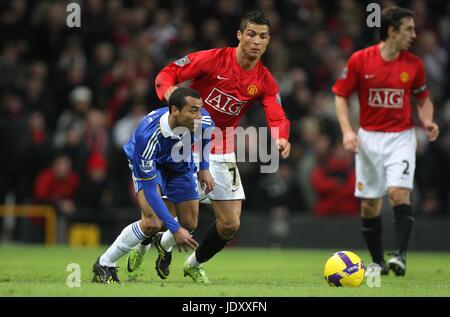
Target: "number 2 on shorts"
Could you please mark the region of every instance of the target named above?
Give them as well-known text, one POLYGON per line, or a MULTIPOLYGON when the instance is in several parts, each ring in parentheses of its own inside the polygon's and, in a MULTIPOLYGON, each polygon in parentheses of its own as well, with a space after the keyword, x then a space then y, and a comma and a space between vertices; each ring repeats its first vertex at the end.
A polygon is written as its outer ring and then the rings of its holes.
POLYGON ((402 163, 404 163, 406 166, 403 172, 404 175, 409 175, 409 162, 407 160, 403 160, 402 163))

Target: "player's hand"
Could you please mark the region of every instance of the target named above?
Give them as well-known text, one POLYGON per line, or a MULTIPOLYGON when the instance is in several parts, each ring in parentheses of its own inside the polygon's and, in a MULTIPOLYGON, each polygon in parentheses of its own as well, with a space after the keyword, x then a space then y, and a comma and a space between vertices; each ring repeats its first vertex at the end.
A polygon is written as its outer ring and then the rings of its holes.
POLYGON ((429 140, 430 141, 432 142, 436 140, 439 134, 439 128, 437 124, 433 122, 427 122, 423 124, 426 130, 429 140))
POLYGON ((289 156, 291 148, 291 145, 289 141, 283 138, 281 138, 277 140, 276 143, 277 148, 281 154, 282 158, 285 159, 289 156))
POLYGON ((200 183, 201 188, 205 191, 205 194, 207 194, 213 190, 215 184, 212 176, 209 171, 210 170, 200 170, 198 173, 198 179, 200 183))
POLYGON ((172 86, 168 88, 164 94, 164 97, 167 102, 168 102, 170 97, 174 90, 175 90, 179 87, 175 86, 172 86))
POLYGON ((174 238, 177 244, 179 251, 182 251, 187 252, 191 249, 194 250, 199 246, 198 242, 193 239, 191 234, 185 229, 183 227, 179 227, 181 228, 177 231, 173 233, 174 238))
POLYGON ((345 150, 356 153, 358 152, 359 144, 359 139, 356 133, 352 131, 349 131, 343 134, 343 146, 345 150))

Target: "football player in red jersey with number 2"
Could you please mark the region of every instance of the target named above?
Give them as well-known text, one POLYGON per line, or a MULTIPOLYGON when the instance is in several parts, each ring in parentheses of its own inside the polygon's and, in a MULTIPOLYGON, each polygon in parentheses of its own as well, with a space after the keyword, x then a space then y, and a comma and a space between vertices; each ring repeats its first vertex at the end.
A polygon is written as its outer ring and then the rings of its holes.
POLYGON ((341 76, 334 85, 336 111, 343 136, 343 145, 345 149, 356 153, 356 181, 355 196, 361 198, 362 232, 374 262, 381 266, 381 274, 388 274, 390 268, 398 277, 406 274, 406 255, 414 220, 411 205, 410 195, 413 185, 415 166, 416 139, 411 112, 410 96, 414 95, 420 121, 426 130, 430 141, 435 141, 439 133, 439 128, 433 121, 433 106, 427 89, 423 64, 419 58, 407 51, 416 37, 413 15, 411 11, 403 8, 393 7, 381 11, 380 43, 354 53, 350 58, 341 76), (394 210, 394 223, 398 250, 386 264, 383 253, 381 215, 382 197, 387 193, 394 210), (349 118, 348 98, 356 89, 358 93, 360 110, 360 128, 357 134, 352 129, 349 118))
MULTIPOLYGON (((210 158, 210 172, 214 179, 215 187, 208 195, 215 213, 216 221, 207 231, 203 240, 195 251, 186 261, 183 268, 185 276, 189 276, 197 283, 210 283, 202 265, 225 247, 239 228, 242 203, 245 197, 236 163, 236 157, 234 151, 234 133, 226 127, 237 127, 241 118, 255 101, 259 101, 263 108, 267 121, 282 157, 288 158, 291 146, 289 142, 290 122, 285 116, 281 103, 278 86, 274 78, 260 60, 270 41, 270 22, 261 12, 253 11, 243 16, 237 35, 239 46, 194 52, 165 67, 158 75, 155 83, 157 93, 160 99, 168 99, 179 83, 192 80, 190 87, 199 92, 204 102, 204 106, 210 114, 217 128, 222 130, 223 140, 214 140, 210 158)), ((155 242, 159 252, 156 269, 169 273, 168 261, 163 260, 172 249, 160 248, 167 236, 163 235, 155 242), (157 267, 163 265, 167 267, 157 267)), ((200 174, 198 183, 203 184, 200 174)))

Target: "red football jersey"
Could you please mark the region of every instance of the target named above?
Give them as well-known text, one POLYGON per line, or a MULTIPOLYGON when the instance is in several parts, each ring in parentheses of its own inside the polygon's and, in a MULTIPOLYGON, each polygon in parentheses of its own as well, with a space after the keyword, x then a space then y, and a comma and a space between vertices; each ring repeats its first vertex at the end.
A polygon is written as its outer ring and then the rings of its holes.
POLYGON ((232 153, 234 149, 234 135, 226 132, 226 127, 237 127, 241 118, 255 101, 260 101, 263 108, 270 128, 279 128, 279 135, 273 134, 276 139, 281 138, 289 139, 290 123, 286 116, 282 107, 277 83, 265 66, 259 61, 253 69, 246 71, 237 63, 236 48, 224 48, 195 52, 190 54, 165 67, 158 75, 155 81, 156 90, 159 98, 163 99, 163 95, 170 86, 192 79, 191 88, 199 92, 202 97, 204 106, 211 116, 216 126, 222 130, 223 140, 219 142, 215 141, 212 149, 212 153, 232 153))
POLYGON ((379 45, 374 45, 354 53, 349 60, 346 67, 332 89, 335 94, 347 98, 356 90, 358 91, 360 107, 360 124, 363 129, 371 131, 398 132, 413 128, 413 122, 411 112, 411 92, 418 100, 428 97, 428 91, 426 87, 424 68, 420 58, 406 51, 402 51, 395 60, 388 62, 382 58, 379 45))

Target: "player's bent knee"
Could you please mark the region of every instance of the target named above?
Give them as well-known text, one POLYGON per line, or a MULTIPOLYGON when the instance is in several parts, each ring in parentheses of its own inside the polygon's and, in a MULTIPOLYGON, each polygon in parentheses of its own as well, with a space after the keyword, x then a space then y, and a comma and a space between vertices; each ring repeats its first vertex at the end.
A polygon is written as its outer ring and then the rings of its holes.
POLYGON ((187 220, 183 220, 181 223, 182 227, 183 227, 190 232, 192 232, 197 228, 198 224, 198 220, 196 219, 189 219, 187 220))
POLYGON ((240 221, 238 218, 237 220, 221 222, 218 227, 219 233, 223 238, 229 239, 239 230, 240 226, 240 221))
POLYGON ((154 217, 143 217, 142 220, 142 225, 144 234, 148 235, 147 236, 155 233, 161 231, 163 225, 162 221, 158 218, 154 217))
POLYGON ((198 224, 199 209, 198 204, 198 200, 190 200, 192 201, 181 202, 176 205, 176 211, 178 218, 178 220, 182 227, 191 232, 197 228, 198 224))

